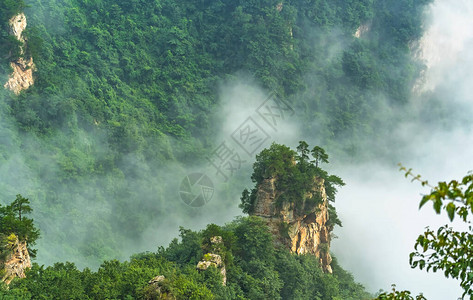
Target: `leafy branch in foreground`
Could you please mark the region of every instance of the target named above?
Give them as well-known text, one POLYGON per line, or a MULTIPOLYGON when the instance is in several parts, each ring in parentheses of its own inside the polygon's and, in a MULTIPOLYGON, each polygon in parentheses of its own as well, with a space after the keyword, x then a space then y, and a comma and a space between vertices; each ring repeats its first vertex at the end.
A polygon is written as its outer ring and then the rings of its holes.
MULTIPOLYGON (((420 181, 423 186, 430 186, 432 189, 430 193, 423 196, 420 204, 420 208, 424 206, 427 202, 432 202, 434 210, 438 215, 444 210, 452 222, 457 215, 468 226, 468 230, 458 231, 448 225, 442 226, 436 231, 426 228, 426 231, 418 237, 415 246, 415 252, 411 253, 409 261, 412 268, 416 268, 436 271, 442 270, 445 276, 460 280, 460 285, 464 291, 463 298, 467 295, 473 297, 473 230, 470 217, 473 215, 473 174, 469 173, 460 180, 452 180, 449 182, 439 182, 434 188, 426 182, 420 179, 420 175, 414 176, 411 169, 407 169, 401 165, 400 166, 406 177, 413 177, 412 181, 420 181)), ((403 298, 377 298, 380 299, 405 299, 403 298)))

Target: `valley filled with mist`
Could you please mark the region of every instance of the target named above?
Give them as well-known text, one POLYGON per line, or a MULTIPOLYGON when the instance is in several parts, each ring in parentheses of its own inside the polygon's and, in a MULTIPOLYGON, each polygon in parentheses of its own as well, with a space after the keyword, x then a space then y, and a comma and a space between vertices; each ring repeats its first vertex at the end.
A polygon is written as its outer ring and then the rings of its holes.
MULTIPOLYGON (((0 81, 6 88, 0 88, 0 204, 5 207, 19 194, 30 200, 31 216, 40 232, 31 274, 11 284, 10 298, 35 298, 56 274, 68 274, 79 286, 64 280, 62 297, 48 290, 50 298, 77 299, 363 299, 378 297, 378 290, 408 290, 431 299, 458 299, 463 293, 458 280, 445 277, 442 271, 436 273, 410 268, 409 256, 419 235, 429 226, 434 228, 451 223, 445 212, 438 216, 429 204, 419 210, 420 199, 434 189, 400 173, 398 162, 435 186, 438 181, 460 180, 473 169, 472 103, 470 91, 473 81, 473 3, 466 0, 359 0, 347 1, 289 0, 235 1, 213 0, 192 1, 144 0, 121 1, 101 0, 0 0, 0 81), (319 189, 301 173, 324 179, 325 200, 303 209, 317 217, 323 203, 330 233, 328 245, 311 252, 278 249, 278 237, 267 233, 254 210, 268 178, 284 178, 290 172, 286 185, 275 185, 291 209, 281 206, 279 213, 301 214, 290 191, 300 188, 306 206, 307 194, 319 189), (209 252, 222 258, 216 269, 203 272, 194 269, 209 252), (13 38, 10 19, 24 12, 23 41, 13 38), (28 74, 28 87, 11 86, 15 65, 28 74), (330 272, 321 263, 321 252, 334 258, 330 272), (164 273, 166 279, 157 279, 158 291, 149 280, 164 273), (327 152, 329 161, 325 162, 318 154, 327 152), (314 254, 317 259, 292 254, 314 254), (270 172, 258 175, 262 165, 270 172), (308 150, 299 142, 307 141, 308 150)), ((457 217, 452 226, 464 226, 457 217)))

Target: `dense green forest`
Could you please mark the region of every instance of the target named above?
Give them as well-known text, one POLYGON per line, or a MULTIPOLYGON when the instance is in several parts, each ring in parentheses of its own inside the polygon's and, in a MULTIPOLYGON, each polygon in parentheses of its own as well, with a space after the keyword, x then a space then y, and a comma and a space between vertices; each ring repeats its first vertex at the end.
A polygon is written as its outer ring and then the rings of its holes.
MULTIPOLYGON (((118 250, 141 241, 143 231, 170 211, 182 215, 196 215, 195 211, 182 206, 170 184, 168 174, 185 175, 186 168, 202 164, 205 156, 218 142, 214 138, 218 132, 219 87, 242 77, 250 80, 263 89, 276 92, 292 105, 306 125, 302 134, 338 152, 356 155, 363 151, 357 143, 358 138, 367 134, 374 138, 381 133, 377 110, 386 97, 393 108, 406 103, 413 81, 423 66, 411 58, 409 47, 422 33, 421 12, 427 1, 395 0, 371 1, 193 1, 53 1, 25 1, 26 9, 22 2, 2 0, 2 42, 9 38, 6 22, 11 14, 23 9, 28 18, 26 55, 32 55, 37 67, 34 86, 17 96, 5 90, 0 91, 1 130, 0 161, 2 165, 0 199, 8 199, 20 192, 30 198, 43 236, 39 244, 48 249, 61 247, 62 251, 54 257, 43 256, 45 260, 75 257, 84 265, 97 265, 104 259, 125 256, 118 250), (358 27, 364 24, 370 29, 360 39, 353 36, 358 27)), ((10 56, 1 56, 2 78, 6 81, 9 61, 16 54, 13 50, 10 56)), ((222 207, 233 204, 221 200, 222 207)))
POLYGON ((1 299, 37 299, 41 298, 54 299, 157 299, 156 291, 147 281, 160 274, 166 278, 161 287, 161 293, 171 295, 177 299, 339 299, 369 299, 370 296, 361 285, 354 282, 352 275, 343 270, 336 261, 332 262, 334 274, 323 274, 315 257, 310 255, 301 256, 290 254, 288 250, 275 247, 272 242, 272 236, 262 221, 254 216, 238 219, 222 227, 212 224, 208 225, 206 229, 198 232, 181 228, 180 241, 176 239, 165 249, 161 247, 156 253, 144 253, 133 255, 129 261, 121 262, 114 260, 104 262, 96 272, 86 268, 82 272, 72 263, 57 263, 46 268, 35 263, 25 279, 13 281, 8 290, 0 290, 1 299), (211 237, 216 235, 222 236, 226 254, 225 262, 227 267, 227 285, 222 287, 222 277, 215 267, 211 267, 204 272, 196 270, 196 264, 202 257, 211 237))
MULTIPOLYGON (((104 261, 95 272, 89 269, 79 270, 74 263, 56 263, 52 266, 45 267, 34 263, 32 268, 26 272, 26 278, 14 280, 8 287, 0 287, 0 296, 5 299, 183 299, 359 299, 368 299, 372 296, 359 284, 355 282, 352 275, 341 268, 335 259, 331 262, 333 274, 325 274, 319 265, 318 258, 313 255, 299 255, 290 253, 286 247, 274 242, 274 238, 264 221, 257 217, 240 217, 222 227, 211 223, 203 230, 197 232, 180 227, 180 239, 175 238, 166 248, 160 246, 156 252, 148 252, 133 255, 129 261, 121 262, 117 260, 104 261), (222 286, 222 273, 213 265, 205 270, 198 270, 195 265, 210 253, 218 252, 225 267, 225 284, 222 286), (148 282, 158 275, 164 276, 158 287, 148 282), (220 243, 215 244, 214 237, 221 237, 220 243)), ((307 143, 301 142, 298 148, 299 154, 285 146, 274 144, 260 153, 254 166, 253 178, 258 178, 263 172, 268 175, 279 176, 283 181, 285 176, 294 175, 293 185, 307 185, 307 180, 301 174, 300 168, 309 168, 313 165, 307 161, 307 143), (299 160, 298 168, 291 168, 294 157, 299 160)), ((22 241, 26 240, 32 246, 40 234, 31 220, 24 215, 33 212, 27 199, 18 194, 16 199, 5 207, 0 207, 0 235, 2 243, 0 260, 9 254, 12 234, 22 241)), ((320 147, 314 147, 312 152, 317 165, 320 160, 326 162, 328 157, 320 147)), ((297 201, 297 196, 285 186, 280 187, 289 197, 284 201, 297 201)), ((325 182, 330 191, 333 182, 343 182, 339 179, 325 182)), ((317 176, 324 176, 325 172, 317 166, 317 176)), ((330 196, 333 200, 336 191, 333 187, 330 196)), ((309 172, 311 178, 316 174, 309 172)), ((242 198, 243 205, 246 199, 242 198)))
MULTIPOLYGON (((187 1, 149 0, 114 1, 108 0, 0 0, 0 52, 0 76, 5 83, 10 71, 9 62, 20 55, 19 45, 8 33, 8 18, 23 10, 28 18, 26 56, 33 57, 37 68, 34 86, 18 95, 0 88, 0 202, 7 204, 18 192, 30 199, 34 218, 43 235, 38 241, 38 261, 50 264, 58 260, 75 262, 79 267, 98 267, 103 260, 124 259, 151 237, 154 228, 165 227, 169 219, 206 218, 207 211, 189 208, 179 200, 174 182, 180 180, 188 170, 205 162, 205 156, 216 146, 221 118, 218 114, 221 87, 243 79, 268 92, 275 92, 291 104, 304 126, 302 135, 339 153, 357 156, 366 151, 357 141, 367 135, 375 139, 395 121, 384 117, 382 125, 378 113, 387 104, 391 110, 406 104, 413 84, 423 66, 412 58, 410 48, 422 34, 422 10, 430 1, 380 0, 326 1, 322 0, 252 1, 218 0, 187 1), (353 36, 361 24, 370 29, 358 38, 353 36)), ((236 283, 225 288, 217 286, 216 273, 201 274, 183 265, 195 262, 205 232, 181 231, 182 242, 173 242, 166 250, 134 256, 130 262, 109 261, 96 271, 80 271, 72 264, 59 264, 49 267, 34 266, 28 279, 14 284, 10 292, 33 296, 57 285, 34 285, 42 280, 49 281, 66 272, 72 276, 62 283, 80 298, 113 298, 116 292, 133 297, 144 292, 142 284, 160 272, 174 279, 168 288, 178 295, 175 281, 203 295, 230 295, 256 299, 264 292, 287 300, 285 293, 305 290, 309 283, 320 277, 320 297, 363 298, 363 291, 342 268, 336 267, 333 276, 321 276, 312 257, 293 257, 283 250, 270 247, 259 257, 245 257, 238 247, 249 246, 248 251, 261 251, 254 245, 244 244, 241 229, 256 220, 243 219, 219 228, 239 241, 230 247, 236 266, 228 275, 236 283), (287 272, 301 273, 300 281, 287 272), (121 275, 134 280, 115 280, 121 275)), ((223 197, 231 194, 232 186, 222 185, 222 198, 212 201, 214 212, 238 206, 238 199, 223 197)), ((254 233, 269 238, 258 224, 254 233)))

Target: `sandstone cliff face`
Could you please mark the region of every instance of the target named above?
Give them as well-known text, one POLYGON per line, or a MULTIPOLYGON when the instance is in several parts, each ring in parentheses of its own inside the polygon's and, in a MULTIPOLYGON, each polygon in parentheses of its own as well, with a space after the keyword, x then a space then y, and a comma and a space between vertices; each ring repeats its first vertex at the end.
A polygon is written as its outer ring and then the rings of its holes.
POLYGON ((267 223, 277 242, 286 246, 292 253, 301 254, 311 254, 317 257, 324 272, 333 273, 330 264, 332 260, 330 253, 330 234, 332 227, 328 222, 329 218, 327 198, 324 186, 324 180, 320 178, 314 178, 313 187, 306 195, 304 202, 315 197, 320 197, 317 205, 303 213, 296 209, 294 205, 286 203, 280 208, 276 207, 275 203, 281 192, 276 189, 276 178, 269 178, 263 180, 261 184, 257 187, 257 195, 255 203, 254 210, 252 214, 263 218, 267 223))
POLYGON ((9 246, 10 252, 5 259, 4 268, 5 273, 2 279, 2 281, 8 284, 16 277, 25 278, 25 273, 26 269, 31 268, 31 261, 29 253, 27 249, 27 245, 25 241, 20 242, 16 236, 13 236, 13 240, 9 246))
MULTIPOLYGON (((35 70, 35 66, 32 58, 26 59, 22 57, 9 63, 13 71, 10 75, 8 80, 5 84, 4 87, 12 91, 16 94, 18 94, 23 90, 27 89, 34 84, 33 71, 35 70)), ((9 22, 10 28, 10 34, 15 36, 23 45, 21 48, 21 56, 24 52, 26 41, 22 34, 27 25, 26 16, 22 13, 12 18, 9 22)))

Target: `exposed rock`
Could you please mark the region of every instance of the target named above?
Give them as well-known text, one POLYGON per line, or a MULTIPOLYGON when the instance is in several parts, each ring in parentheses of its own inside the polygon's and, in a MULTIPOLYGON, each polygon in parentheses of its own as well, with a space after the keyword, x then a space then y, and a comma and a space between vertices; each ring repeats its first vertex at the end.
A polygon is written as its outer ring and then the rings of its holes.
POLYGON ((222 260, 220 255, 211 253, 208 253, 204 255, 203 260, 199 261, 197 265, 197 269, 204 270, 208 269, 210 266, 221 267, 222 265, 222 260))
MULTIPOLYGON (((220 254, 212 253, 208 253, 203 256, 202 261, 199 261, 196 267, 199 270, 207 270, 211 266, 213 266, 220 270, 222 277, 222 285, 225 286, 226 284, 226 268, 224 263, 220 254)), ((214 251, 218 253, 221 251, 223 244, 223 240, 221 236, 213 236, 210 240, 214 247, 213 246, 214 251)))
POLYGON ((257 194, 253 213, 252 214, 263 218, 268 225, 274 237, 276 242, 284 245, 292 252, 298 254, 312 254, 318 258, 320 265, 324 272, 333 273, 330 264, 332 260, 330 253, 330 233, 333 228, 329 223, 328 203, 324 185, 324 180, 321 178, 314 178, 312 189, 305 196, 303 208, 307 200, 317 200, 313 208, 301 213, 300 210, 296 209, 293 203, 284 203, 281 208, 276 207, 276 200, 281 194, 276 187, 276 178, 268 178, 263 180, 257 188, 257 194))
POLYGON ((266 217, 271 217, 276 214, 276 210, 274 206, 275 204, 275 198, 280 195, 276 193, 275 178, 268 178, 263 181, 257 188, 257 199, 255 203, 254 214, 259 216, 266 217))
POLYGON ((161 275, 159 275, 155 277, 148 282, 148 284, 153 285, 158 285, 165 280, 165 276, 161 275))
POLYGON ((27 25, 26 17, 24 13, 20 13, 9 20, 10 32, 10 34, 15 36, 17 40, 22 41, 20 42, 25 42, 24 38, 23 38, 22 34, 25 29, 27 25))
POLYGON ((4 87, 12 91, 17 95, 23 90, 27 89, 34 84, 33 71, 35 70, 35 66, 32 57, 26 60, 21 57, 19 59, 9 63, 13 71, 10 75, 8 80, 5 84, 4 87))
POLYGON ((148 286, 146 290, 145 294, 143 298, 146 299, 152 299, 171 300, 175 300, 175 298, 164 285, 165 285, 166 280, 165 276, 161 275, 158 275, 152 279, 148 282, 148 286))
POLYGON ((8 245, 9 253, 6 258, 4 264, 4 268, 5 274, 1 280, 8 285, 15 277, 24 278, 26 277, 25 274, 26 269, 31 268, 31 261, 29 253, 27 249, 27 245, 26 241, 19 241, 17 237, 13 234, 8 238, 8 245))
POLYGON ((214 236, 213 238, 212 236, 210 240, 212 244, 219 244, 223 243, 223 240, 221 236, 214 236))
MULTIPOLYGON (((9 63, 13 71, 9 77, 8 81, 4 85, 4 87, 12 91, 16 94, 18 94, 23 90, 27 89, 34 84, 33 72, 35 71, 35 66, 32 58, 26 59, 21 57, 9 63)), ((10 34, 15 36, 23 44, 20 48, 20 54, 23 55, 24 53, 24 48, 26 44, 26 41, 22 34, 25 29, 27 25, 26 16, 22 13, 17 15, 9 20, 10 30, 10 34)))
POLYGON ((354 37, 359 38, 360 38, 366 33, 370 30, 370 25, 368 24, 363 24, 359 26, 356 31, 353 35, 354 37))

